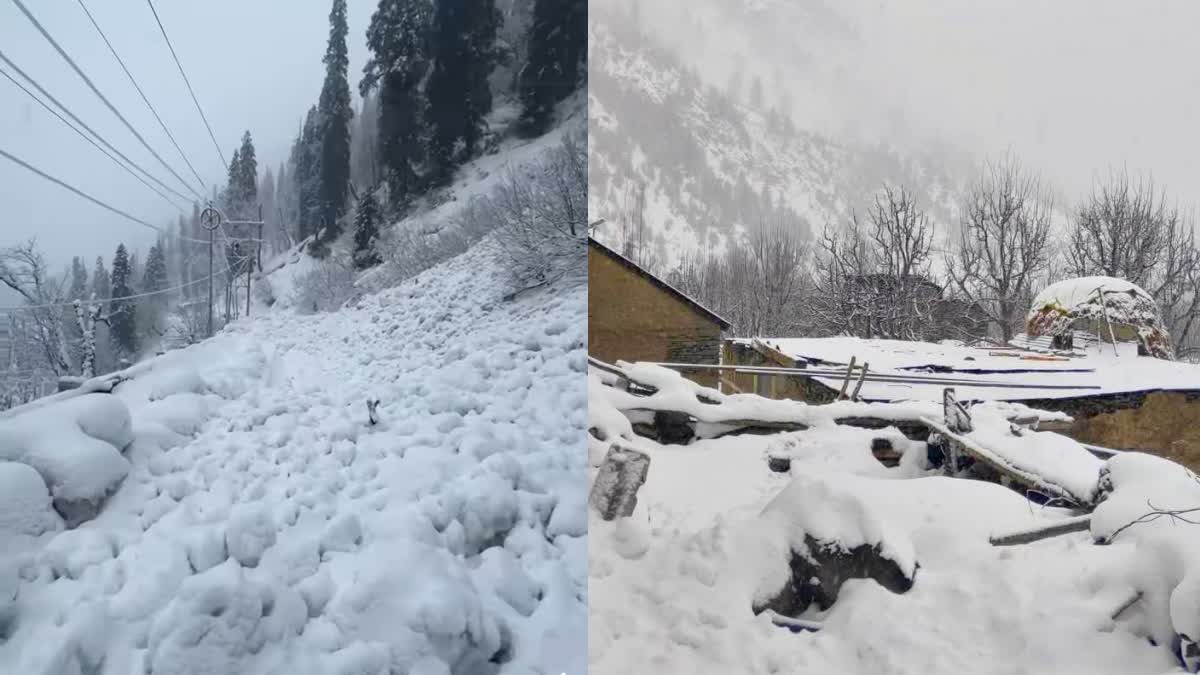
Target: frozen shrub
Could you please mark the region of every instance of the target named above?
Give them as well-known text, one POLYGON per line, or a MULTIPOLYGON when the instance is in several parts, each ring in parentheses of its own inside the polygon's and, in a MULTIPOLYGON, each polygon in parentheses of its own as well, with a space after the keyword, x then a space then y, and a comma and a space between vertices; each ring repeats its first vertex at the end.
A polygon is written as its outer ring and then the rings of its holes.
POLYGON ((326 257, 315 262, 312 270, 297 279, 292 303, 302 312, 318 312, 331 311, 339 308, 354 296, 356 290, 355 286, 356 274, 348 255, 340 251, 330 251, 326 257))

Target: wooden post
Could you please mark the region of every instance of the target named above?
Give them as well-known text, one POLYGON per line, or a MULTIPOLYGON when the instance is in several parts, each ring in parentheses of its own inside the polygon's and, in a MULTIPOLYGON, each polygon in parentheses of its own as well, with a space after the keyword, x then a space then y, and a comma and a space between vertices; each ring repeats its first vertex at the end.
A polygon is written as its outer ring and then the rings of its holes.
POLYGON ((856 358, 853 355, 847 368, 845 377, 841 389, 839 393, 838 400, 842 400, 846 398, 847 391, 855 366, 856 358))
POLYGON ((1119 355, 1119 350, 1117 347, 1115 336, 1105 302, 1105 297, 1103 287, 1101 286, 1096 289, 1099 298, 1103 314, 1114 349, 1114 354, 1119 355))
POLYGON ((859 395, 861 389, 869 368, 869 363, 865 362, 861 368, 860 374, 850 400, 856 401, 860 400, 859 395))

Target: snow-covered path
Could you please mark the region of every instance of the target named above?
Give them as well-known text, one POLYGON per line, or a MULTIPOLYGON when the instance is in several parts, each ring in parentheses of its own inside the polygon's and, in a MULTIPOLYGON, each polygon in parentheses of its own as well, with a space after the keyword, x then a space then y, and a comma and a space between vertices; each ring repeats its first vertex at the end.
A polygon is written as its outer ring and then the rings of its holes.
POLYGON ((201 345, 161 357, 151 372, 118 388, 133 417, 135 441, 126 451, 130 473, 98 518, 77 528, 24 538, 18 551, 0 554, 0 606, 9 588, 16 619, 0 644, 0 672, 121 674, 159 673, 582 673, 585 665, 587 564, 583 433, 586 423, 586 294, 583 288, 553 289, 505 303, 497 273, 481 251, 475 250, 402 285, 337 313, 304 317, 278 311, 241 321, 201 345), (367 400, 378 399, 378 425, 368 425, 367 400))

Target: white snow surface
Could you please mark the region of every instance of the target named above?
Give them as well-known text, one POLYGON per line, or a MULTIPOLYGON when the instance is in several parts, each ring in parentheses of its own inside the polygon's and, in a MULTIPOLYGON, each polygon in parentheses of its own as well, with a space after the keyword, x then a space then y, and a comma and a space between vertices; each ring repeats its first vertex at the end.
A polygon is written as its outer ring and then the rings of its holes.
POLYGON ((1068 279, 1049 285, 1036 296, 1032 304, 1034 309, 1053 304, 1071 310, 1083 305, 1095 302, 1097 289, 1102 289, 1104 293, 1127 293, 1139 296, 1153 303, 1153 297, 1138 286, 1124 279, 1104 276, 1093 276, 1068 279))
MULTIPOLYGON (((855 358, 857 364, 868 363, 870 372, 878 374, 939 376, 967 382, 1034 385, 1030 388, 954 384, 959 400, 988 400, 1013 401, 1083 397, 1110 393, 1165 390, 1200 390, 1200 365, 1129 354, 1115 355, 1113 344, 1099 343, 1083 355, 1061 360, 1036 360, 1017 358, 1014 351, 951 344, 849 337, 826 338, 761 338, 764 343, 793 358, 815 360, 843 366, 855 358), (1046 389, 1038 386, 1072 386, 1080 389, 1046 389), (930 372, 945 369, 951 372, 930 372)), ((941 401, 945 385, 919 382, 907 383, 865 381, 860 392, 862 398, 873 401, 941 401)), ((841 389, 842 378, 813 378, 834 389, 841 389)), ((832 369, 835 365, 814 365, 832 369)))
MULTIPOLYGON (((589 426, 608 439, 618 437, 652 457, 633 517, 606 522, 589 510, 589 674, 614 675, 638 672, 721 674, 799 673, 992 675, 997 673, 1155 675, 1172 671, 1176 664, 1167 646, 1153 647, 1146 639, 1152 623, 1137 608, 1115 623, 1109 616, 1139 587, 1133 571, 1137 561, 1132 545, 1094 546, 1088 533, 1065 535, 1026 546, 992 547, 988 537, 1061 522, 1072 512, 1033 505, 1016 492, 992 483, 934 475, 925 468, 924 443, 898 443, 899 431, 817 425, 805 431, 696 441, 686 446, 665 446, 630 434, 620 419, 626 396, 592 374, 589 426), (874 541, 886 545, 897 559, 919 565, 912 590, 895 595, 871 580, 849 580, 828 612, 811 609, 799 618, 822 623, 820 632, 793 633, 752 612, 753 601, 786 577, 787 528, 812 527, 843 542, 874 541), (905 453, 898 467, 884 468, 870 453, 871 438, 888 437, 905 453), (783 530, 768 506, 781 500, 806 507, 783 530), (768 471, 766 456, 790 458, 790 475, 768 471)), ((605 442, 591 439, 594 465, 605 442)), ((1180 599, 1180 612, 1191 607, 1180 599)))
MULTIPOLYGON (((0 462, 0 634, 0 671, 33 675, 154 673, 186 674, 581 673, 585 666, 587 589, 582 437, 586 422, 586 289, 550 287, 505 303, 503 277, 481 246, 397 287, 360 300, 339 312, 306 317, 276 310, 235 322, 210 340, 135 366, 113 395, 91 394, 38 408, 51 435, 79 431, 123 441, 127 474, 96 519, 66 531, 46 507, 53 480, 34 489, 38 473, 0 462), (366 400, 379 399, 379 425, 368 426, 366 400), (125 410, 125 439, 109 433, 122 421, 116 406, 125 410), (95 416, 87 400, 105 401, 106 414, 95 416), (82 405, 73 428, 62 411, 82 405)), ((24 415, 5 421, 6 439, 33 437, 20 423, 24 415)), ((76 458, 65 445, 53 457, 76 458)), ((32 461, 26 444, 17 462, 32 461)))

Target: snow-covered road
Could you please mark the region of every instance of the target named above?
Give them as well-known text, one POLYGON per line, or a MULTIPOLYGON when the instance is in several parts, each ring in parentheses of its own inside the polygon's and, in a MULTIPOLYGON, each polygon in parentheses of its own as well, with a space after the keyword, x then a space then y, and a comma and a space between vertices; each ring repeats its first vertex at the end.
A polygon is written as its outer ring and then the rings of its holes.
POLYGON ((0 671, 34 674, 335 673, 577 673, 585 671, 587 569, 584 430, 586 423, 586 293, 583 287, 546 290, 505 303, 499 273, 478 249, 338 313, 303 317, 280 311, 237 322, 209 341, 159 358, 150 372, 117 389, 131 413, 134 441, 124 452, 129 472, 98 517, 73 530, 10 534, 0 565, 0 671), (368 425, 367 400, 378 399, 378 425, 368 425))

